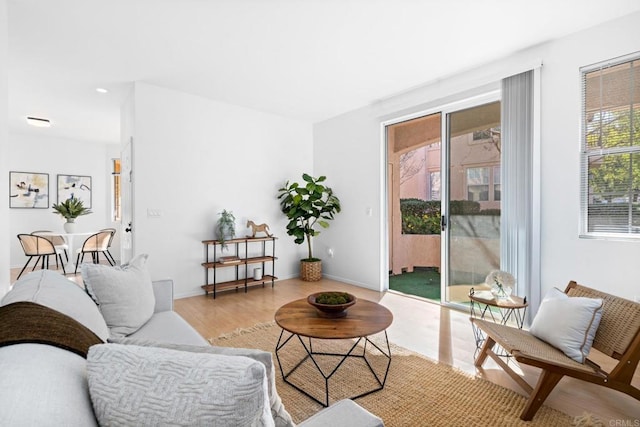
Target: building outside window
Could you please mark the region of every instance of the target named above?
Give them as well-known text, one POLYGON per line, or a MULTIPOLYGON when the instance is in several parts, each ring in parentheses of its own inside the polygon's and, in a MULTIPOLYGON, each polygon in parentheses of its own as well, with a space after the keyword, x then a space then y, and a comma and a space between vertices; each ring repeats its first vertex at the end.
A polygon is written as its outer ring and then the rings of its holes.
POLYGON ((501 199, 501 195, 500 166, 494 166, 493 169, 493 200, 496 201, 500 201, 501 199))
POLYGON ((501 201, 500 165, 494 165, 492 166, 474 167, 466 168, 467 200, 482 202, 486 202, 501 201))
POLYGON ((440 171, 434 171, 429 173, 429 187, 430 191, 429 196, 429 200, 441 200, 441 188, 440 175, 440 171))
POLYGON ((466 169, 467 189, 467 200, 474 201, 489 201, 489 175, 490 167, 475 167, 466 169))

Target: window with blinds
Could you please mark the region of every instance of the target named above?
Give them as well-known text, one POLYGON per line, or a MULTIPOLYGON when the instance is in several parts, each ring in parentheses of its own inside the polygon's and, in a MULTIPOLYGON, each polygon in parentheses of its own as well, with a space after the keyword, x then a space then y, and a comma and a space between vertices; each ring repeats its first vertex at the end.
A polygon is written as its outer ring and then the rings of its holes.
POLYGON ((581 236, 586 237, 600 237, 633 238, 640 239, 640 52, 625 57, 581 69, 582 86, 581 189, 581 236))

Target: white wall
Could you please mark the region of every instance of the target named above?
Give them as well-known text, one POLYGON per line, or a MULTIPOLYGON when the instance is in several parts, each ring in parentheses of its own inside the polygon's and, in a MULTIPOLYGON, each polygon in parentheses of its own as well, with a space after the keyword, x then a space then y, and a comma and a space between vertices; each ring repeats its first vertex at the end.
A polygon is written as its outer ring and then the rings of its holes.
POLYGON ((542 242, 541 273, 543 289, 561 285, 571 279, 632 299, 640 294, 640 241, 631 242, 579 239, 579 172, 580 86, 579 67, 640 51, 640 12, 550 44, 546 50, 541 78, 542 98, 541 160, 542 164, 542 242))
MULTIPOLYGON (((92 176, 92 214, 80 217, 76 221, 77 232, 90 231, 113 226, 110 215, 110 200, 111 188, 109 160, 118 150, 118 144, 107 144, 19 134, 11 133, 9 137, 9 169, 15 171, 49 173, 49 206, 57 202, 57 174, 92 176)), ((64 220, 50 208, 46 209, 9 209, 9 239, 11 251, 10 262, 12 268, 22 267, 27 260, 15 235, 44 229, 62 232, 64 220)), ((117 246, 111 252, 118 259, 117 246)), ((46 136, 46 129, 41 130, 46 136)))
POLYGON ((286 220, 278 208, 277 191, 287 179, 294 179, 312 168, 312 126, 308 124, 143 83, 136 83, 133 97, 135 126, 133 163, 134 183, 134 246, 136 254, 148 253, 151 273, 154 279, 173 278, 176 286, 175 290, 178 297, 203 294, 204 274, 203 261, 204 247, 200 241, 215 238, 214 227, 221 209, 232 210, 237 220, 237 236, 243 236, 249 231, 244 227, 248 219, 267 224, 279 239, 276 244, 276 275, 281 279, 297 276, 301 249, 285 232, 286 220), (162 212, 159 218, 147 217, 148 208, 162 212))
MULTIPOLYGON (((7 128, 8 114, 8 78, 7 74, 8 54, 8 36, 7 5, 6 0, 0 0, 0 188, 8 188, 8 132, 7 128)), ((9 240, 8 197, 0 197, 0 259, 5 260, 9 259, 9 240)), ((0 297, 8 290, 10 281, 9 274, 9 266, 7 262, 0 262, 0 297)))
POLYGON ((382 234, 379 227, 382 213, 381 208, 380 161, 381 157, 380 130, 380 122, 371 113, 371 109, 362 109, 336 118, 323 124, 314 126, 314 170, 316 175, 327 175, 327 182, 341 202, 342 211, 335 218, 328 229, 320 229, 321 234, 314 238, 315 256, 323 259, 323 272, 325 276, 372 289, 378 290, 380 282, 380 257, 382 234), (333 257, 329 256, 328 249, 332 249, 333 257), (371 217, 367 214, 371 208, 371 217))
POLYGON ((580 97, 579 67, 640 50, 640 13, 626 17, 514 55, 471 72, 462 73, 347 114, 314 125, 314 159, 316 171, 327 174, 343 204, 344 211, 331 230, 318 237, 317 247, 333 247, 336 254, 329 266, 329 275, 348 282, 363 282, 368 288, 381 289, 384 278, 384 257, 379 255, 382 250, 384 221, 381 205, 382 154, 380 125, 385 120, 428 109, 494 88, 500 78, 531 68, 542 60, 541 94, 542 208, 542 257, 541 261, 542 293, 552 286, 564 287, 571 279, 628 298, 640 295, 639 276, 640 242, 628 242, 579 239, 579 143, 580 97), (374 207, 373 218, 365 217, 365 208, 374 207))

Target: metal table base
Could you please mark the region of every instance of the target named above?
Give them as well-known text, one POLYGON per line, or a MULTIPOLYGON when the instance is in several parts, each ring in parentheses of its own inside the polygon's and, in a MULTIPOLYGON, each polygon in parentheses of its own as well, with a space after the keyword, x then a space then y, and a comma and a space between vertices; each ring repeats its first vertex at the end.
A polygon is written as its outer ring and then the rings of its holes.
POLYGON ((313 400, 325 407, 329 406, 329 381, 348 358, 362 358, 377 382, 377 387, 349 398, 355 399, 383 389, 385 384, 391 361, 391 353, 386 330, 384 332, 384 342, 383 348, 366 337, 358 337, 347 353, 331 353, 314 351, 311 338, 305 337, 306 339, 297 334, 290 333, 286 336, 284 328, 281 332, 276 348, 276 355, 282 376, 284 381, 313 400), (322 401, 289 380, 289 377, 308 360, 311 360, 312 364, 324 379, 324 392, 325 400, 322 401), (298 339, 306 353, 303 357, 292 369, 285 373, 280 357, 280 352, 294 337, 298 339), (387 359, 384 374, 379 375, 375 370, 367 358, 367 345, 373 346, 387 359), (337 365, 331 369, 329 373, 325 374, 319 365, 316 356, 332 356, 338 359, 337 365), (365 344, 360 346, 361 352, 357 351, 361 341, 365 344))

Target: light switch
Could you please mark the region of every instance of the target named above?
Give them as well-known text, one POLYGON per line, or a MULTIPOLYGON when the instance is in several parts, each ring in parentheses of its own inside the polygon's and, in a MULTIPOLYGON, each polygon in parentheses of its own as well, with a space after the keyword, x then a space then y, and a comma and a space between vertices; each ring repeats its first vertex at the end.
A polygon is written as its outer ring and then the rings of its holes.
POLYGON ((147 217, 150 218, 160 218, 162 215, 162 211, 159 209, 154 209, 148 208, 147 211, 147 217))

